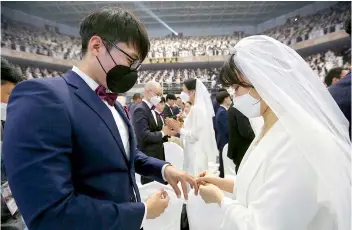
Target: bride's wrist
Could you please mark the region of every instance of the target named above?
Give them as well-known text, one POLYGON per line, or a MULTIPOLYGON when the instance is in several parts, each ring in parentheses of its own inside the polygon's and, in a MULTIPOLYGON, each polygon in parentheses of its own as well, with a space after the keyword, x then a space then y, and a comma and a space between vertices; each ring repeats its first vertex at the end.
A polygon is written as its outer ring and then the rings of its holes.
POLYGON ((222 203, 222 202, 224 198, 224 194, 221 192, 219 192, 217 196, 217 203, 219 206, 220 208, 222 203))

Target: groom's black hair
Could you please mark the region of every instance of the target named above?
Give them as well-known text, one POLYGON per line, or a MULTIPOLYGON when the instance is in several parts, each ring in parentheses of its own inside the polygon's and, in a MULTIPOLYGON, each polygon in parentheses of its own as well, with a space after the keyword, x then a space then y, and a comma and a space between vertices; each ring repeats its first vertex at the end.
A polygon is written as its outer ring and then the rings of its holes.
POLYGON ((219 92, 216 96, 216 101, 220 104, 222 104, 227 97, 230 97, 230 94, 226 91, 223 91, 219 92))
POLYGON ((189 90, 195 90, 196 88, 196 79, 192 78, 189 79, 185 81, 184 82, 185 87, 189 90))

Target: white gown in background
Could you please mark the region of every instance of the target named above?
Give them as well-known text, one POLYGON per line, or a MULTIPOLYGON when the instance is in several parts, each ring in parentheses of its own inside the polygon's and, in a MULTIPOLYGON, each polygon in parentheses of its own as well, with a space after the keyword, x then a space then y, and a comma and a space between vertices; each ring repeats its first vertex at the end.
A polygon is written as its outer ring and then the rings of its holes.
POLYGON ((180 132, 184 145, 184 171, 193 176, 197 176, 204 171, 215 165, 217 155, 219 155, 216 143, 212 120, 212 117, 214 113, 210 96, 204 85, 197 79, 195 102, 185 120, 184 125, 180 132))
POLYGON ((320 183, 314 170, 301 150, 299 144, 294 142, 286 133, 279 120, 256 146, 254 146, 259 137, 256 137, 242 160, 235 183, 234 194, 233 200, 229 198, 224 198, 221 208, 225 215, 221 230, 336 230, 334 215, 329 208, 329 203, 325 202, 326 195, 323 188, 320 183))

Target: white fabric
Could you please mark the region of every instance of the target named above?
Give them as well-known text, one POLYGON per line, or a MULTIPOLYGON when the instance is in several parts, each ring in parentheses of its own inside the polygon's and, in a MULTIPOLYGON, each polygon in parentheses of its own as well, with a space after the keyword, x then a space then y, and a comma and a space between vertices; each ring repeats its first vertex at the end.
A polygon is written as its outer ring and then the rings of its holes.
POLYGON ((209 93, 203 83, 197 79, 196 87, 195 102, 191 108, 186 120, 184 122, 184 128, 180 130, 181 137, 184 141, 184 170, 191 175, 196 176, 209 168, 209 164, 215 164, 218 155, 218 151, 213 127, 212 118, 215 115, 209 93))
POLYGON ((351 144, 348 135, 348 122, 327 90, 313 71, 295 51, 270 37, 260 35, 246 38, 240 41, 235 47, 235 55, 233 60, 243 75, 248 78, 259 94, 279 119, 255 148, 253 144, 257 142, 259 136, 256 137, 241 163, 237 177, 235 193, 236 199, 231 201, 227 199, 222 208, 225 214, 225 219, 221 228, 227 230, 298 230, 346 230, 351 228, 351 217, 350 206, 351 202, 350 157, 351 144))
POLYGON ((183 150, 180 146, 175 143, 171 142, 166 142, 162 145, 164 145, 165 158, 166 162, 168 162, 170 163, 177 168, 183 170, 183 166, 184 156, 183 150))
POLYGON ((190 230, 218 230, 221 225, 222 221, 223 221, 224 215, 221 211, 220 207, 216 204, 206 204, 200 196, 194 196, 194 190, 189 191, 189 197, 186 208, 187 210, 187 214, 190 230))
POLYGON ((1 119, 2 121, 6 121, 7 104, 6 103, 2 103, 1 101, 1 119))
POLYGON ((152 182, 147 184, 140 187, 140 192, 142 201, 146 201, 148 197, 163 188, 168 193, 170 200, 168 206, 163 214, 155 219, 150 220, 148 219, 144 222, 143 229, 146 230, 179 230, 181 221, 181 214, 183 203, 183 199, 178 199, 176 195, 171 186, 166 186, 156 182, 152 182))
POLYGON ((231 159, 227 156, 228 150, 228 144, 226 144, 223 149, 222 155, 224 167, 224 172, 225 176, 229 176, 234 177, 236 176, 235 166, 236 168, 236 166, 231 159))
POLYGON ((262 129, 264 124, 264 120, 262 116, 261 117, 253 118, 249 119, 249 121, 253 130, 255 134, 256 137, 259 133, 260 133, 262 129))

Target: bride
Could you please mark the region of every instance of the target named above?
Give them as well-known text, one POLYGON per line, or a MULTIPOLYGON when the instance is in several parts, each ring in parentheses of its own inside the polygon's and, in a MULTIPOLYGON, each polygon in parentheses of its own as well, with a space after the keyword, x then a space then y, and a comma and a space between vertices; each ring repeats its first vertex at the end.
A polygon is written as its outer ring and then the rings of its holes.
POLYGON ((185 120, 184 127, 181 127, 180 122, 172 119, 167 119, 166 124, 181 135, 181 139, 184 140, 184 171, 193 176, 195 176, 204 171, 210 168, 207 166, 215 165, 216 159, 218 152, 213 128, 212 117, 214 116, 214 112, 209 92, 204 85, 199 79, 189 79, 184 82, 182 96, 184 101, 190 101, 193 105, 185 120))
POLYGON ((202 173, 198 179, 200 186, 200 194, 206 203, 218 203, 224 214, 224 218, 221 229, 228 230, 346 230, 351 229, 351 181, 350 177, 351 163, 351 145, 348 135, 348 122, 323 84, 305 61, 292 49, 276 40, 266 36, 261 35, 244 38, 235 47, 234 53, 221 69, 220 80, 223 85, 234 87, 235 91, 234 106, 249 118, 264 117, 264 126, 249 148, 241 163, 236 180, 224 179, 202 173), (221 190, 233 193, 233 199, 225 198, 221 190))

